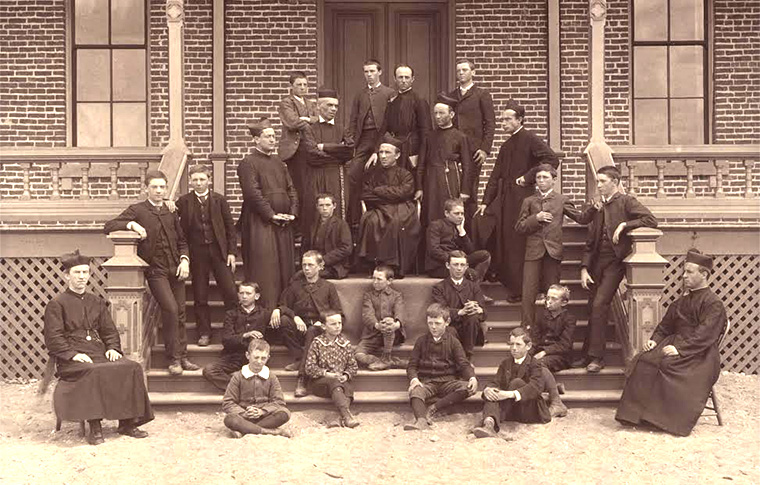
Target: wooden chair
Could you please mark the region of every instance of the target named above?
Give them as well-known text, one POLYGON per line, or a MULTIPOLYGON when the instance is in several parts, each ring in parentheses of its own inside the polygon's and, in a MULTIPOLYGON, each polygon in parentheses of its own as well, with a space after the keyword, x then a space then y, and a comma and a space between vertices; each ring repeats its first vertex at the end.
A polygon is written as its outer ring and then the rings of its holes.
MULTIPOLYGON (((44 395, 47 391, 51 382, 54 378, 56 369, 55 363, 55 359, 51 357, 48 361, 41 380, 39 384, 37 392, 40 396, 44 395)), ((85 421, 79 421, 80 429, 80 436, 86 436, 86 430, 85 421)), ((55 430, 56 432, 60 431, 62 424, 61 418, 56 413, 56 419, 55 430)), ((53 408, 55 413, 55 407, 53 403, 53 408)))
MULTIPOLYGON (((716 387, 713 386, 709 394, 704 409, 715 412, 708 414, 702 414, 703 417, 716 417, 719 426, 723 426, 723 420, 720 406, 716 391, 716 387)), ((728 332, 731 325, 730 320, 727 320, 726 327, 718 342, 719 349, 728 332)))

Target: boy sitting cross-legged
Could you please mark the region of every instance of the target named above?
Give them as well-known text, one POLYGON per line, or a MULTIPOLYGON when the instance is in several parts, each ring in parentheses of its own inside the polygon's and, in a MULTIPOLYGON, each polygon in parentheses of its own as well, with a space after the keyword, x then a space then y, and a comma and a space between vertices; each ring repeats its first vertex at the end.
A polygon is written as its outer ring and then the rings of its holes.
POLYGON ((403 295, 391 287, 394 276, 394 271, 390 266, 380 265, 374 269, 372 288, 363 294, 362 307, 362 314, 363 328, 360 342, 356 348, 356 359, 359 364, 366 366, 371 370, 378 371, 385 370, 389 368, 406 368, 408 362, 390 355, 394 344, 402 344, 405 338, 405 333, 402 321, 404 314, 403 295))
POLYGON ((541 393, 544 388, 543 366, 529 354, 531 343, 530 337, 523 328, 517 327, 510 333, 509 342, 511 355, 500 364, 495 379, 483 390, 482 397, 484 401, 482 425, 473 429, 473 433, 477 438, 496 437, 501 421, 515 421, 525 423, 546 423, 551 421, 551 415, 541 393))
POLYGON ((466 356, 464 349, 453 331, 446 331, 450 321, 450 312, 448 308, 438 303, 433 303, 427 307, 426 313, 429 332, 415 342, 407 370, 407 375, 410 379, 409 396, 415 420, 404 426, 404 430, 420 430, 430 425, 433 416, 441 409, 464 400, 477 390, 477 381, 473 368, 466 356), (439 398, 437 402, 427 407, 425 401, 435 396, 439 398))
POLYGON ((342 335, 342 316, 339 311, 330 309, 324 312, 322 319, 325 333, 314 338, 308 351, 305 367, 306 373, 309 379, 308 386, 313 393, 318 396, 331 398, 341 416, 340 425, 345 427, 354 428, 358 426, 359 422, 348 409, 353 398, 353 386, 351 380, 356 376, 358 368, 353 349, 348 338, 342 335))
POLYGON ((250 342, 246 355, 249 363, 233 374, 224 396, 222 406, 223 410, 226 414, 224 423, 238 438, 246 434, 266 434, 290 437, 291 433, 287 430, 280 427, 290 419, 290 411, 286 408, 280 383, 277 377, 270 373, 269 368, 265 365, 270 356, 270 346, 265 340, 255 339, 250 342))

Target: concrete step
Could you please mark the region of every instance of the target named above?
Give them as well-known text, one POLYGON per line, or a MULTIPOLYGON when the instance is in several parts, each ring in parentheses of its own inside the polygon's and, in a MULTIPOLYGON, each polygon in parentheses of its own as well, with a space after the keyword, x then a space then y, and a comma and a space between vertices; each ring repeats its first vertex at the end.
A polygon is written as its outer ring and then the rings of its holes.
MULTIPOLYGON (((509 354, 509 349, 507 344, 503 342, 490 342, 482 347, 475 347, 472 363, 477 367, 483 367, 498 366, 509 354)), ((188 347, 188 358, 197 365, 204 366, 216 361, 222 350, 221 344, 214 344, 203 348, 191 343, 188 347)), ((282 368, 291 362, 284 346, 272 346, 269 366, 273 369, 282 368)), ((622 365, 622 348, 618 342, 607 342, 605 360, 607 364, 613 366, 622 365)), ((168 365, 163 344, 153 346, 151 357, 151 369, 165 369, 168 365)), ((413 348, 412 343, 406 343, 394 348, 394 355, 408 359, 413 348)), ((582 349, 582 342, 575 342, 573 348, 576 353, 582 349)))
MULTIPOLYGON (((163 410, 195 410, 212 412, 221 410, 222 394, 207 392, 163 392, 151 391, 149 394, 152 405, 163 410)), ((356 392, 352 406, 353 411, 383 411, 411 412, 409 406, 408 395, 406 391, 387 392, 383 391, 371 391, 369 392, 356 392)), ((562 398, 564 403, 570 408, 609 407, 615 407, 619 402, 622 390, 589 390, 575 391, 569 390, 562 398)), ((292 410, 317 407, 332 408, 331 400, 310 395, 302 398, 296 398, 289 392, 284 394, 288 407, 292 410)), ((481 393, 477 393, 466 400, 463 405, 465 409, 471 412, 479 412, 482 408, 481 393)))
MULTIPOLYGON (((592 376, 586 373, 584 369, 567 369, 556 374, 557 381, 564 383, 568 390, 613 390, 622 388, 624 381, 623 367, 607 367, 598 374, 592 376)), ((148 387, 150 392, 216 392, 216 388, 202 377, 202 371, 185 371, 181 376, 173 376, 165 369, 155 369, 148 372, 148 387)), ((409 384, 405 369, 392 369, 384 371, 376 372, 361 369, 354 381, 354 389, 358 392, 368 392, 383 391, 388 392, 403 391, 407 389, 409 384)), ((284 392, 288 393, 294 391, 297 381, 297 373, 274 368, 273 372, 279 377, 284 392)), ((476 367, 475 371, 481 389, 495 377, 498 367, 476 367)))

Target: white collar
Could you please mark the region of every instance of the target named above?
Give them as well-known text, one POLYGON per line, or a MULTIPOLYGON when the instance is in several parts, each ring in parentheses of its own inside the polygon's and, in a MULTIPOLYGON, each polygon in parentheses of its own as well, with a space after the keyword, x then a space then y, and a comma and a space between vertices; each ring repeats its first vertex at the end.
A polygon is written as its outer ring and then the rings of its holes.
POLYGON ((453 279, 455 278, 451 278, 451 281, 456 285, 461 285, 463 283, 464 277, 458 280, 453 279))
POLYGON ((538 188, 537 190, 539 194, 540 194, 542 198, 544 198, 550 194, 553 190, 553 188, 551 188, 545 193, 541 192, 538 188))
POLYGON ((405 93, 411 90, 413 88, 411 87, 407 88, 407 89, 403 91, 400 91, 397 93, 401 94, 405 93))
POLYGON ((265 365, 264 365, 261 371, 257 374, 255 374, 250 370, 249 365, 245 364, 241 369, 241 373, 245 379, 249 379, 255 376, 258 376, 265 380, 269 379, 270 372, 269 368, 265 365))
POLYGON ((525 360, 527 357, 527 353, 523 358, 519 359, 514 359, 514 362, 519 365, 521 365, 525 360))
POLYGON ((204 193, 200 194, 194 191, 196 197, 201 198, 205 197, 209 195, 209 189, 207 189, 204 193))
POLYGON ((522 125, 512 133, 512 137, 513 136, 519 132, 521 129, 522 131, 523 125, 522 125))
POLYGON ((302 104, 306 105, 305 104, 305 102, 304 98, 298 96, 294 94, 292 96, 302 104))
POLYGON ((319 122, 322 123, 326 123, 331 125, 335 125, 335 118, 334 118, 330 120, 329 121, 325 119, 320 115, 319 118, 319 122))
POLYGON ((271 156, 273 152, 270 152, 268 153, 262 150, 258 147, 254 147, 256 150, 263 154, 268 155, 266 156, 271 156))
POLYGON ((445 334, 445 333, 438 337, 438 338, 431 336, 436 343, 440 342, 443 338, 445 334))
POLYGON ((255 303, 250 309, 247 308, 242 305, 240 305, 240 308, 248 314, 252 313, 255 309, 256 307, 255 303))
POLYGON ((382 83, 379 80, 378 83, 376 85, 372 86, 368 84, 368 89, 376 89, 380 87, 382 83))
POLYGON ((155 207, 159 208, 163 206, 163 202, 162 202, 158 204, 154 203, 152 200, 148 199, 145 199, 154 207, 155 207))
POLYGON ((460 90, 462 94, 464 94, 468 91, 474 86, 474 82, 471 81, 469 85, 465 86, 461 86, 460 84, 460 90))

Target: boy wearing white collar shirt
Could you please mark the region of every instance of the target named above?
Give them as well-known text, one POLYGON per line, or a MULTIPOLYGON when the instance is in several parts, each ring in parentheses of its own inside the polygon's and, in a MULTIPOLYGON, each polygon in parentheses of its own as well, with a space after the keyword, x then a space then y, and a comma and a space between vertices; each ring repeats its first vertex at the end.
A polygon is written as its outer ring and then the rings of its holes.
POLYGON ((234 436, 239 438, 246 434, 264 434, 291 437, 290 431, 281 427, 290 419, 290 412, 286 407, 283 394, 279 380, 266 365, 270 355, 270 346, 264 339, 254 339, 250 342, 246 355, 249 364, 243 366, 240 371, 234 373, 225 393, 221 407, 226 414, 224 421, 225 426, 233 432, 234 436))
POLYGON ((565 215, 579 224, 588 224, 596 211, 594 205, 589 205, 582 211, 577 209, 569 198, 553 189, 557 173, 555 168, 548 164, 542 164, 537 167, 535 176, 536 193, 523 201, 515 230, 519 233, 527 235, 522 287, 522 326, 529 330, 535 320, 535 302, 540 290, 544 296, 550 285, 559 284, 563 247, 562 223, 565 215))

